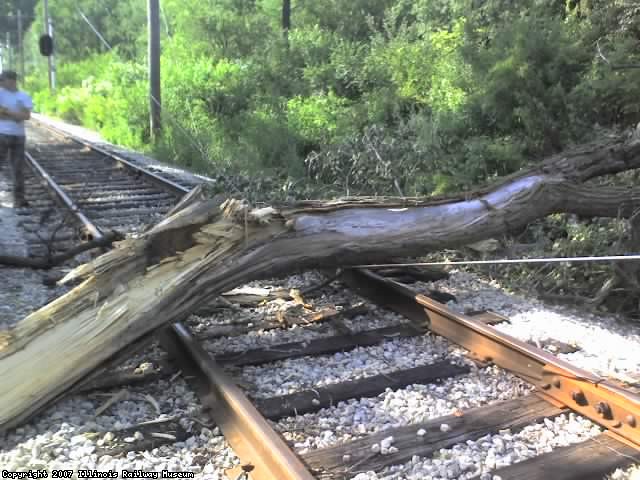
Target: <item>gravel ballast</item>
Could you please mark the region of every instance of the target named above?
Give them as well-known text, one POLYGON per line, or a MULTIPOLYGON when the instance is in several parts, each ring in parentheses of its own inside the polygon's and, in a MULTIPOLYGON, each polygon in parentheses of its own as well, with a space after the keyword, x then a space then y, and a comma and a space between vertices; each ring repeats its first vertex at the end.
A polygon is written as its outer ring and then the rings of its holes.
MULTIPOLYGON (((7 328, 26 316, 39 306, 45 304, 53 292, 43 285, 43 272, 29 269, 0 266, 0 315, 0 329, 7 328)), ((13 206, 13 198, 8 168, 3 170, 0 164, 0 254, 22 257, 28 256, 28 248, 24 238, 24 231, 19 227, 20 218, 13 206)))
POLYGON ((386 341, 382 344, 366 348, 357 348, 348 352, 342 352, 331 355, 291 359, 258 366, 243 367, 241 377, 242 383, 254 385, 257 390, 251 394, 256 397, 266 397, 289 394, 303 389, 316 388, 349 380, 353 380, 384 373, 388 374, 396 370, 406 369, 429 364, 445 358, 453 362, 457 361, 454 352, 450 352, 450 343, 444 339, 430 335, 386 341))
POLYGON ((408 463, 387 468, 377 474, 372 472, 355 475, 354 480, 392 480, 458 479, 462 480, 479 476, 481 480, 498 480, 491 472, 497 468, 505 467, 551 451, 555 448, 581 442, 599 434, 601 429, 588 420, 571 413, 552 419, 546 419, 541 423, 526 426, 520 432, 503 431, 448 449, 441 449, 432 459, 422 459, 416 456, 408 463))
POLYGON ((374 398, 352 399, 313 414, 308 414, 282 419, 276 425, 277 430, 282 432, 287 440, 291 441, 299 453, 305 453, 313 449, 323 448, 350 441, 391 428, 420 423, 436 418, 452 414, 498 401, 520 397, 531 389, 529 385, 510 374, 494 366, 483 368, 472 368, 472 373, 444 380, 441 384, 412 385, 396 390, 387 389, 384 393, 374 398))

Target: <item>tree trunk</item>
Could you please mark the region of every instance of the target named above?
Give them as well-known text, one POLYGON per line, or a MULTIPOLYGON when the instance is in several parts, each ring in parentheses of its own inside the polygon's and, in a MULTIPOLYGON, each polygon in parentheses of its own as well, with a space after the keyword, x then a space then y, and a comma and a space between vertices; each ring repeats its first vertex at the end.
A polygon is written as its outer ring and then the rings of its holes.
POLYGON ((602 216, 629 216, 640 204, 640 189, 610 188, 580 184, 591 178, 640 166, 640 143, 611 143, 548 159, 539 167, 504 180, 500 185, 453 198, 430 199, 350 198, 333 201, 310 201, 289 205, 253 209, 243 201, 214 199, 203 201, 192 195, 161 222, 140 237, 119 242, 115 249, 70 273, 64 280, 85 279, 78 287, 18 323, 13 329, 0 333, 0 376, 4 384, 0 392, 0 431, 15 426, 52 401, 119 350, 167 322, 183 320, 203 302, 250 280, 311 268, 387 261, 398 256, 412 256, 435 250, 463 245, 498 235, 551 213, 564 212, 602 216))

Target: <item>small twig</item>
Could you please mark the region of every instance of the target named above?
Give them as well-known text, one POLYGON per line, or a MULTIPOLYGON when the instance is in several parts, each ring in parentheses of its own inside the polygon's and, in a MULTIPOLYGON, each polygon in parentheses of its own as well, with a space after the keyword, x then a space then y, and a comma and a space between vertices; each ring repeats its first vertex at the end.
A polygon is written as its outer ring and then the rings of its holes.
POLYGON ((177 439, 176 436, 170 434, 158 432, 151 432, 150 435, 151 437, 169 440, 174 441, 177 439))
POLYGON ((97 409, 94 416, 97 417, 99 416, 110 407, 117 402, 127 399, 129 395, 127 390, 123 389, 118 392, 110 397, 104 404, 97 409))
POLYGON ((210 423, 205 422, 195 417, 191 416, 190 415, 189 419, 196 423, 197 423, 202 426, 210 429, 215 427, 217 425, 216 424, 212 422, 210 423))
POLYGON ((397 178, 394 178, 393 182, 396 189, 400 197, 404 197, 405 196, 402 190, 401 189, 398 181, 397 178))
POLYGON ((50 236, 47 246, 50 256, 53 250, 53 244, 55 241, 57 235, 61 228, 65 225, 66 225, 70 217, 70 213, 66 213, 64 217, 56 226, 53 230, 50 236))
POLYGON ((249 241, 248 236, 248 207, 245 207, 244 212, 244 232, 245 248, 248 248, 249 241))
POLYGON ((596 295, 589 303, 597 307, 602 305, 613 289, 618 286, 619 280, 618 276, 614 274, 614 275, 607 279, 596 295))
POLYGON ((607 58, 606 58, 602 52, 599 42, 600 42, 600 37, 596 42, 597 50, 598 54, 603 61, 608 65, 611 66, 611 64, 607 58))
POLYGON ((227 299, 222 295, 218 296, 216 299, 226 307, 233 310, 237 310, 238 311, 243 309, 238 305, 233 303, 227 299))
POLYGON ((612 70, 633 69, 640 68, 640 64, 619 64, 615 65, 610 62, 605 56, 602 51, 599 43, 600 39, 597 39, 596 43, 598 55, 612 70))
POLYGON ((147 394, 140 397, 142 398, 152 405, 158 416, 162 414, 160 407, 158 403, 151 395, 147 394))

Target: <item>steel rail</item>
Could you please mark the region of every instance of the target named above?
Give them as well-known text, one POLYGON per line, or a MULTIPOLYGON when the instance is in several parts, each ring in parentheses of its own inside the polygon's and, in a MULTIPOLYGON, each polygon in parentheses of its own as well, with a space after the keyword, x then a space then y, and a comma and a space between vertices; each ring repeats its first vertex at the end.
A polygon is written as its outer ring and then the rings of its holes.
POLYGON ((111 152, 88 141, 60 129, 40 119, 32 117, 31 120, 56 134, 61 137, 69 139, 114 160, 124 166, 145 176, 148 180, 162 188, 171 192, 171 193, 180 197, 188 193, 189 189, 150 171, 126 159, 114 152, 111 152))
POLYGON ((472 318, 452 311, 444 305, 416 292, 404 285, 377 275, 369 270, 344 270, 342 278, 352 289, 375 302, 388 307, 404 315, 421 327, 443 336, 467 349, 480 361, 494 363, 536 386, 543 397, 555 405, 567 407, 599 424, 618 439, 640 449, 640 396, 616 385, 600 376, 574 366, 539 348, 528 344, 472 318))
POLYGON ((297 456, 271 427, 267 421, 189 332, 188 328, 180 323, 175 323, 170 327, 164 329, 159 335, 162 346, 176 359, 182 370, 196 381, 196 388, 204 404, 210 407, 211 415, 233 449, 244 464, 238 469, 233 469, 241 475, 244 471, 252 480, 314 480, 313 476, 297 456))
POLYGON ((34 173, 42 178, 49 189, 59 200, 75 217, 82 224, 87 236, 86 240, 98 240, 103 239, 104 235, 99 228, 84 215, 81 210, 66 193, 34 158, 28 152, 24 152, 27 165, 31 168, 34 173))

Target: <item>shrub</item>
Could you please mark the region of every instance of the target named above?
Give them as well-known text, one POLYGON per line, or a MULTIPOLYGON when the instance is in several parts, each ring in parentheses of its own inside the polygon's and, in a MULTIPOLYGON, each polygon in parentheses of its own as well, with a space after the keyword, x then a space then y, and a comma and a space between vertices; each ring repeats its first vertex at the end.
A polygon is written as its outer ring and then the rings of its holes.
POLYGON ((296 96, 287 102, 287 115, 289 128, 299 136, 307 143, 313 145, 332 143, 353 132, 349 132, 349 102, 345 99, 337 96, 331 92, 327 94, 317 94, 307 97, 296 96))

